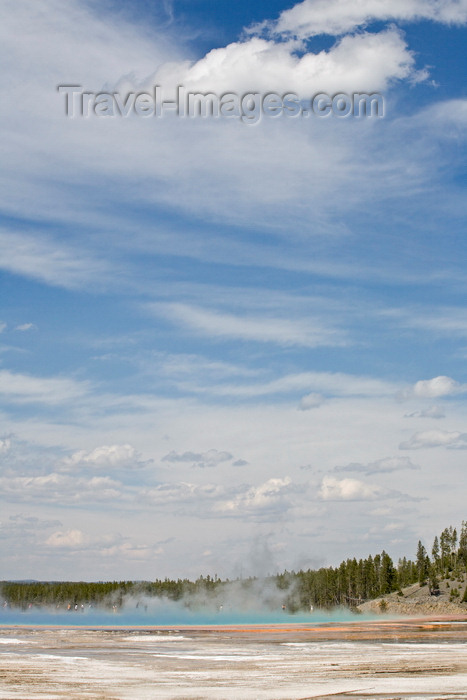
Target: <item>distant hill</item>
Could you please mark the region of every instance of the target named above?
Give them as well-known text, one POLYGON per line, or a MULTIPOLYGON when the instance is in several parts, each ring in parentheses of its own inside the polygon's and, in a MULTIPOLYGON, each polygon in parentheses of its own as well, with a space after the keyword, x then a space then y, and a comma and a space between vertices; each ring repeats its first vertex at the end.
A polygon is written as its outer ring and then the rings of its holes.
POLYGON ((363 603, 356 608, 361 612, 366 613, 397 614, 407 616, 454 615, 458 614, 467 615, 467 602, 462 602, 467 583, 467 574, 459 573, 456 577, 452 576, 441 580, 438 585, 439 594, 433 595, 430 591, 430 586, 426 584, 421 586, 418 582, 402 589, 402 594, 394 592, 363 603))

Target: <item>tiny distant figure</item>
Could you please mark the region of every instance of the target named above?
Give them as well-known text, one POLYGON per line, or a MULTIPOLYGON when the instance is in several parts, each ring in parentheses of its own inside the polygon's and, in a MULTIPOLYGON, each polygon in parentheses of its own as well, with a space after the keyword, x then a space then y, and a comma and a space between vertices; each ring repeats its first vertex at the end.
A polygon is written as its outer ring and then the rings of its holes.
POLYGON ((314 611, 314 606, 312 605, 310 605, 310 613, 314 611))
POLYGON ((282 610, 285 611, 286 609, 286 605, 284 604, 282 604, 282 610))
POLYGON ((81 604, 81 612, 84 613, 84 604, 81 604))
POLYGON ((75 604, 74 609, 76 612, 78 609, 78 604, 75 604))
POLYGON ((69 602, 67 606, 67 611, 71 611, 72 606, 71 605, 69 602))
POLYGON ((218 607, 219 612, 222 612, 223 608, 223 605, 219 605, 219 609, 218 607))

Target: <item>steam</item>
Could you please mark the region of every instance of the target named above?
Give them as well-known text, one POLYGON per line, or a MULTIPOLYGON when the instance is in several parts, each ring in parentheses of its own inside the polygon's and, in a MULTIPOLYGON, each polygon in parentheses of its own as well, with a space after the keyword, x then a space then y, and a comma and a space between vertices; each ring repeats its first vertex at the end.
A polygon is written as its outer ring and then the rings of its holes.
POLYGON ((115 592, 97 606, 87 603, 66 603, 59 606, 47 605, 27 605, 24 609, 4 607, 0 609, 0 623, 5 624, 89 626, 155 626, 223 625, 236 624, 315 623, 326 620, 342 621, 352 619, 355 614, 345 608, 332 611, 322 611, 300 608, 300 601, 295 584, 291 584, 283 577, 274 577, 239 579, 225 582, 217 582, 212 579, 204 579, 205 586, 195 591, 187 591, 176 601, 165 595, 149 595, 144 592, 145 583, 141 583, 141 593, 135 590, 125 595, 115 592))

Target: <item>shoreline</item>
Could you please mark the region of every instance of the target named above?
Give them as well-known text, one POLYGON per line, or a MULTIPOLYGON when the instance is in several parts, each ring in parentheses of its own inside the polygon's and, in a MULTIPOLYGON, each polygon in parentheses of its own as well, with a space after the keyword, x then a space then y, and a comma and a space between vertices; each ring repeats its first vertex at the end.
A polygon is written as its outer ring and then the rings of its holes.
POLYGON ((39 629, 108 630, 139 630, 143 629, 152 630, 185 630, 224 629, 228 630, 243 629, 249 630, 258 629, 273 629, 284 630, 288 627, 294 630, 302 629, 306 631, 325 626, 341 627, 346 626, 381 625, 399 623, 421 623, 452 622, 467 623, 467 614, 423 615, 418 616, 414 615, 407 616, 403 615, 381 615, 357 617, 353 620, 328 620, 324 619, 307 622, 295 622, 291 621, 281 622, 269 622, 259 623, 255 622, 214 624, 215 623, 193 624, 188 623, 174 624, 110 624, 106 625, 94 624, 77 624, 31 623, 0 623, 0 630, 15 629, 30 629, 35 628, 39 629))

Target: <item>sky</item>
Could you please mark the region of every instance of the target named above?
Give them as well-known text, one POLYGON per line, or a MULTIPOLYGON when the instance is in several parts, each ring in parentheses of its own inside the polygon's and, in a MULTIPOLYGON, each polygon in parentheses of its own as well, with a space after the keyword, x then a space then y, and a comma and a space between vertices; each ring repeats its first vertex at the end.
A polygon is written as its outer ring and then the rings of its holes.
POLYGON ((0 230, 0 579, 149 579, 207 574, 231 577, 337 564, 345 557, 365 557, 385 549, 394 558, 415 556, 418 538, 430 549, 435 534, 466 519, 467 391, 466 238, 467 0, 272 0, 227 2, 202 0, 4 0, 1 11, 0 46, 2 64, 0 230), (89 94, 152 94, 156 84, 169 96, 181 84, 187 91, 260 95, 294 93, 302 106, 316 94, 376 92, 384 98, 384 115, 367 117, 264 115, 255 123, 236 117, 140 116, 66 114, 63 85, 78 85, 89 94))

